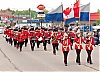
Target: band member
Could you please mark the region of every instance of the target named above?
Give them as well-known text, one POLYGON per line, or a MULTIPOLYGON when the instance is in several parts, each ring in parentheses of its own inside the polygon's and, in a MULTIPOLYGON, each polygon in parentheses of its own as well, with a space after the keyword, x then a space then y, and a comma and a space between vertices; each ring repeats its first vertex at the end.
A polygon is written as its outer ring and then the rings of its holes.
POLYGON ((84 40, 80 34, 81 33, 77 33, 77 36, 74 41, 75 41, 75 47, 77 56, 76 61, 77 64, 78 62, 80 66, 81 65, 80 60, 80 53, 83 48, 82 46, 82 42, 84 42, 84 40))
POLYGON ((95 45, 94 39, 89 32, 87 39, 86 37, 86 46, 85 47, 88 55, 87 59, 87 63, 93 64, 92 63, 91 55, 93 48, 94 43, 95 45))
POLYGON ((11 47, 13 42, 14 33, 13 29, 10 29, 10 41, 11 47))
POLYGON ((37 48, 39 48, 39 46, 42 41, 40 30, 41 29, 36 28, 36 32, 35 30, 36 34, 36 38, 37 42, 37 48))
POLYGON ((20 46, 20 53, 22 50, 22 48, 24 40, 24 36, 22 32, 22 30, 19 30, 17 38, 18 42, 17 40, 18 46, 19 48, 20 46))
POLYGON ((75 35, 73 31, 72 30, 71 28, 70 31, 68 35, 70 37, 72 45, 71 46, 71 50, 73 50, 73 48, 72 48, 75 37, 75 35))
POLYGON ((31 50, 34 51, 35 41, 36 43, 36 35, 33 27, 32 29, 31 27, 29 35, 30 40, 31 50))
POLYGON ((9 27, 7 35, 7 37, 9 44, 11 43, 10 38, 11 31, 11 27, 9 27))
POLYGON ((69 39, 67 34, 65 32, 63 40, 61 43, 62 43, 62 49, 64 57, 64 61, 66 67, 67 65, 67 57, 70 50, 69 45, 71 45, 70 39, 69 39))
POLYGON ((50 41, 52 37, 52 33, 53 33, 52 29, 50 29, 48 30, 49 34, 49 35, 48 39, 49 37, 48 44, 50 44, 50 41))
POLYGON ((23 31, 24 37, 25 42, 24 40, 25 43, 25 48, 27 46, 29 33, 27 28, 25 27, 23 31))
POLYGON ((16 29, 14 29, 14 35, 13 39, 14 43, 14 47, 16 47, 17 41, 18 30, 16 29))
POLYGON ((57 30, 54 30, 54 32, 52 38, 53 51, 53 54, 56 55, 56 48, 58 51, 58 41, 57 30))
POLYGON ((46 51, 47 50, 46 45, 47 47, 47 43, 49 40, 49 33, 46 28, 44 34, 43 40, 44 38, 43 42, 44 50, 46 51))
POLYGON ((4 31, 4 36, 5 34, 4 38, 5 37, 7 44, 8 42, 8 37, 7 39, 8 35, 8 31, 9 27, 7 27, 4 31))

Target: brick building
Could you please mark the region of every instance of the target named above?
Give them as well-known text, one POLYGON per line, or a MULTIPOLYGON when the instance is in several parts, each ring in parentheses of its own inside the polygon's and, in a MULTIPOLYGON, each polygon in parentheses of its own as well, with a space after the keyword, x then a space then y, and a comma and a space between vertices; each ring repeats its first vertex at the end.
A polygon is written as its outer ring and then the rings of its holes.
POLYGON ((8 16, 12 15, 12 12, 11 12, 7 10, 2 10, 1 8, 0 12, 0 16, 8 16))

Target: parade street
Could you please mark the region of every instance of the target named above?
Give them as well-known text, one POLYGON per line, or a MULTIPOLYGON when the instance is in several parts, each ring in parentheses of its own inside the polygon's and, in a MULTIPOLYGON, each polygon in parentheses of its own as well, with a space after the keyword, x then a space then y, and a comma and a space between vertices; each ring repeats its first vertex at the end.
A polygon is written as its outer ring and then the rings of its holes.
POLYGON ((68 66, 65 66, 63 62, 63 54, 61 50, 61 45, 59 45, 59 49, 57 53, 57 55, 53 55, 52 50, 52 45, 47 45, 47 51, 45 51, 43 50, 43 46, 41 43, 40 48, 37 48, 35 45, 35 50, 33 51, 30 50, 30 46, 29 42, 27 47, 23 46, 22 52, 21 52, 14 47, 7 43, 3 37, 2 33, 0 36, 0 70, 1 72, 4 71, 15 71, 19 72, 28 71, 60 71, 58 72, 65 71, 71 71, 69 72, 74 71, 74 72, 79 71, 79 72, 81 71, 90 72, 88 71, 97 72, 100 70, 99 64, 100 66, 99 53, 100 49, 99 46, 95 47, 94 48, 93 53, 92 51, 92 56, 93 64, 90 65, 90 64, 86 62, 87 54, 84 48, 81 52, 81 65, 78 65, 76 62, 75 64, 76 54, 75 50, 70 50, 69 54, 68 55, 68 66))

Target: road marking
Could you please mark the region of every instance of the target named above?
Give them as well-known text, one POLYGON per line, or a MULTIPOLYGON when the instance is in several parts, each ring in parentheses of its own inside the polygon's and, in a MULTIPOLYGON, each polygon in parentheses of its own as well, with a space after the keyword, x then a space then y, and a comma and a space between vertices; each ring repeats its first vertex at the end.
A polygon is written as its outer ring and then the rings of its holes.
MULTIPOLYGON (((100 71, 94 68, 84 64, 80 64, 82 65, 83 65, 83 66, 95 71, 96 72, 100 72, 100 71)), ((53 53, 49 51, 44 51, 48 53, 53 54, 53 53)), ((62 58, 62 56, 56 54, 56 55, 53 56, 57 56, 62 58)), ((68 60, 71 62, 76 62, 70 59, 68 60)))

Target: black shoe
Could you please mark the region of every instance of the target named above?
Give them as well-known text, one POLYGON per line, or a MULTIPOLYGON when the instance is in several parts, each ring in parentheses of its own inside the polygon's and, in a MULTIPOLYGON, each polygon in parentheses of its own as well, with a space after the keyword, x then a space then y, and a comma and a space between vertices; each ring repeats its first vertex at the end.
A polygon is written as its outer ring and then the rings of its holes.
POLYGON ((67 66, 67 64, 64 65, 67 66))
POLYGON ((77 60, 76 63, 79 63, 77 60))
POLYGON ((24 46, 27 47, 27 45, 24 46))
POLYGON ((80 63, 77 61, 76 59, 76 63, 80 63))
POLYGON ((48 51, 46 49, 43 50, 48 51))
POLYGON ((89 61, 86 62, 89 63, 89 61))
POLYGON ((56 53, 54 53, 52 54, 56 55, 56 53))
POLYGON ((81 63, 78 64, 81 65, 81 63))
POLYGON ((93 64, 91 61, 90 64, 93 64))
POLYGON ((34 49, 31 50, 34 51, 34 49))
POLYGON ((21 49, 20 52, 22 51, 21 49))

